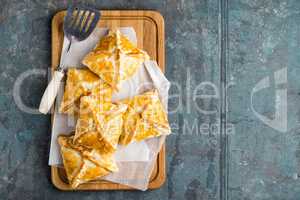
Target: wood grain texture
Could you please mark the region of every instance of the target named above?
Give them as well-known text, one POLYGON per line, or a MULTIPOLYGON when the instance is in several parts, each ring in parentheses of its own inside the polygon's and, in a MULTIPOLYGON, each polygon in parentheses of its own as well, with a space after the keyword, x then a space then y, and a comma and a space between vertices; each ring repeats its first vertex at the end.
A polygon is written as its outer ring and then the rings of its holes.
MULTIPOLYGON (((114 29, 118 27, 133 27, 136 32, 138 40, 138 47, 147 51, 151 58, 152 59, 157 61, 163 72, 165 68, 164 26, 164 20, 160 13, 153 11, 129 10, 125 11, 117 10, 111 10, 109 11, 101 11, 102 16, 97 26, 100 27, 106 27, 114 29)), ((65 11, 60 11, 52 18, 52 69, 53 71, 57 65, 58 67, 63 41, 63 19, 66 13, 65 11)), ((165 166, 165 146, 164 144, 157 158, 157 161, 153 169, 149 184, 149 189, 155 189, 160 187, 164 182, 166 177, 165 166)), ((83 184, 79 186, 76 190, 132 190, 133 188, 123 185, 101 180, 83 184)), ((51 179, 55 187, 61 190, 73 190, 69 185, 63 168, 52 166, 51 169, 51 179)))

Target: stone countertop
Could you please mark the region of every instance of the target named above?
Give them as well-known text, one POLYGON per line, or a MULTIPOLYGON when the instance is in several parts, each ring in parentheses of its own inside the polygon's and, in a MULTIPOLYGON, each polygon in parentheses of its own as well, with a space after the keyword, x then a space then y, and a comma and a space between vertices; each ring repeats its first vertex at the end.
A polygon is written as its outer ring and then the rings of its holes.
POLYGON ((169 119, 174 133, 167 140, 167 180, 160 189, 145 192, 135 191, 65 192, 55 189, 50 180, 50 168, 47 164, 50 138, 50 116, 21 111, 25 108, 37 108, 42 94, 47 84, 46 79, 47 69, 50 65, 51 39, 51 18, 57 12, 67 7, 69 1, 3 0, 0 7, 0 150, 0 199, 118 199, 160 199, 217 200, 221 199, 262 200, 280 199, 295 200, 300 198, 300 187, 298 178, 300 158, 299 149, 299 85, 299 70, 300 2, 296 0, 271 1, 233 0, 226 6, 227 0, 172 0, 160 1, 116 0, 86 1, 97 8, 106 9, 152 9, 161 12, 165 19, 166 31, 166 76, 172 83, 169 105, 169 119), (271 87, 264 95, 253 89, 263 78, 263 88, 271 87), (274 90, 274 81, 279 83, 282 90, 274 90), (275 114, 274 103, 276 109, 284 107, 275 114), (252 103, 250 96, 254 95, 252 103), (286 118, 284 112, 288 111, 286 118))

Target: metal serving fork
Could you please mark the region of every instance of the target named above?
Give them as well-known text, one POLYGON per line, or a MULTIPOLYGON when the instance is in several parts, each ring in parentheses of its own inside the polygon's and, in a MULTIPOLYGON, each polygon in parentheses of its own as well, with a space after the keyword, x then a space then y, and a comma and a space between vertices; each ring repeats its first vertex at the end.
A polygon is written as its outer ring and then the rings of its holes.
POLYGON ((70 6, 67 10, 67 14, 64 19, 63 29, 66 37, 68 38, 69 42, 66 53, 61 59, 60 64, 55 71, 52 78, 47 87, 44 93, 40 103, 39 110, 41 113, 46 114, 50 109, 57 95, 60 85, 62 79, 68 66, 65 65, 64 61, 67 56, 68 58, 70 48, 71 48, 73 42, 81 41, 87 38, 92 32, 95 28, 100 18, 100 13, 98 10, 81 5, 70 6))

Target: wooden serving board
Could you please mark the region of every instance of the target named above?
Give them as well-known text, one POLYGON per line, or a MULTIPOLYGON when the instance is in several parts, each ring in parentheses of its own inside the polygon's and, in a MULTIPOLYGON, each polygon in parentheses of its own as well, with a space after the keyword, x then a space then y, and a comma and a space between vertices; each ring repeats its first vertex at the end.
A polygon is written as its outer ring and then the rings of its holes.
MULTIPOLYGON (((164 28, 164 20, 161 14, 155 11, 117 10, 113 10, 107 11, 101 11, 101 19, 98 23, 97 27, 133 27, 135 30, 137 35, 138 47, 146 51, 150 55, 151 59, 156 60, 163 71, 165 66, 164 28)), ((66 11, 60 11, 52 18, 52 71, 59 63, 63 42, 63 22, 66 11)), ((163 145, 159 154, 150 179, 149 185, 149 189, 155 189, 160 187, 164 183, 166 175, 165 172, 165 145, 163 145)), ((129 190, 134 188, 102 180, 87 183, 80 185, 76 190, 129 190)), ((52 182, 59 190, 74 190, 69 186, 64 169, 53 166, 51 166, 51 176, 52 182)))

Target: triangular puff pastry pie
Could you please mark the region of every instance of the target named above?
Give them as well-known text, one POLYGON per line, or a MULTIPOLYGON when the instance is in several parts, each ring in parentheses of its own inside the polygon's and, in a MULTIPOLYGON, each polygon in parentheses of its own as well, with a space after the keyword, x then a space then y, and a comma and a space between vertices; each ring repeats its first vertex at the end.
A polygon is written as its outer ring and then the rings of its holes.
POLYGON ((117 89, 117 86, 120 80, 125 80, 129 78, 134 74, 144 61, 149 59, 148 54, 144 51, 137 48, 127 37, 123 35, 118 31, 110 31, 108 35, 102 38, 99 43, 92 52, 86 55, 86 56, 83 60, 83 64, 87 66, 90 70, 100 76, 104 81, 110 85, 115 89, 117 89))
POLYGON ((155 137, 162 135, 167 135, 171 132, 166 113, 159 98, 157 90, 152 90, 136 96, 131 99, 127 99, 122 102, 128 104, 128 108, 124 116, 124 122, 122 134, 120 137, 119 142, 121 144, 126 145, 132 141, 140 141, 148 138, 155 137))
POLYGON ((98 76, 87 69, 81 69, 69 68, 67 75, 67 79, 63 99, 60 106, 60 112, 72 115, 77 114, 79 110, 79 106, 80 102, 79 101, 81 96, 88 95, 92 94, 98 98, 102 99, 106 101, 111 101, 112 91, 109 85, 102 81, 98 76))
POLYGON ((80 145, 73 143, 73 136, 58 136, 58 142, 60 146, 63 163, 66 173, 69 182, 72 188, 76 188, 80 184, 93 180, 97 179, 108 174, 111 172, 119 171, 118 170, 117 166, 111 154, 104 154, 94 149, 88 149, 80 145))
POLYGON ((121 135, 123 124, 123 113, 126 111, 127 107, 125 104, 116 104, 109 102, 104 102, 90 96, 85 96, 81 98, 80 109, 79 117, 77 121, 74 142, 90 148, 95 148, 102 152, 112 153, 116 150, 120 135, 121 135))

